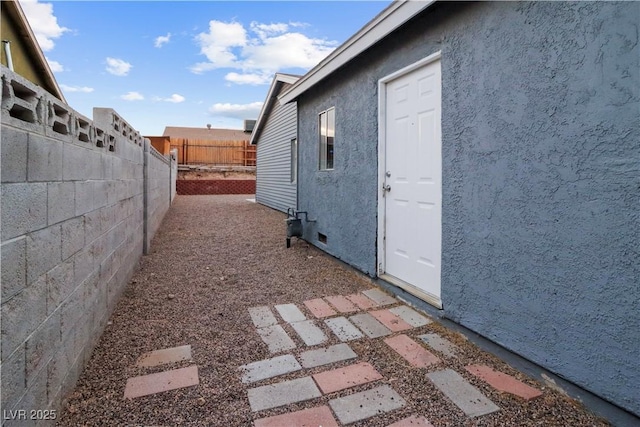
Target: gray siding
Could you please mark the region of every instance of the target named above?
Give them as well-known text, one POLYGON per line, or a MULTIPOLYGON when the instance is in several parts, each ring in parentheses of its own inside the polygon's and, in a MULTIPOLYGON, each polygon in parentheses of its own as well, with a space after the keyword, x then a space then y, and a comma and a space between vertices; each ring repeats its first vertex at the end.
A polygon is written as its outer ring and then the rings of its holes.
POLYGON ((442 3, 434 6, 299 99, 299 208, 318 222, 305 224, 305 239, 373 276, 376 270, 377 208, 377 80, 437 51, 442 51, 443 224, 442 293, 444 315, 605 399, 640 415, 637 387, 640 381, 637 344, 640 340, 639 181, 640 100, 638 22, 640 3, 489 2, 476 4, 442 3), (331 106, 336 106, 335 171, 318 171, 317 113, 331 106), (327 235, 327 245, 317 241, 317 232, 327 235))
POLYGON ((290 140, 297 137, 296 126, 297 118, 296 114, 297 108, 295 102, 282 106, 276 101, 267 119, 263 130, 257 142, 257 156, 256 201, 272 208, 285 212, 290 208, 296 208, 296 183, 291 183, 291 157, 290 140))

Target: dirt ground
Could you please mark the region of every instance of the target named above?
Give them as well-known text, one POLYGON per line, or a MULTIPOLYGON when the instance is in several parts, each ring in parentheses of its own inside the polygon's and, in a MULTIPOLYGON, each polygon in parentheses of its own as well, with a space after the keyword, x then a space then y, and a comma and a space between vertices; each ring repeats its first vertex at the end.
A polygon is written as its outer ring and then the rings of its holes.
MULTIPOLYGON (((58 425, 63 426, 187 425, 192 426, 251 426, 254 419, 328 403, 326 396, 306 402, 256 413, 252 413, 247 396, 247 385, 241 383, 238 366, 272 357, 256 332, 248 312, 249 307, 290 303, 303 307, 302 301, 333 295, 346 295, 375 287, 371 280, 304 242, 295 240, 288 250, 285 245, 284 214, 246 200, 254 196, 178 196, 153 241, 151 254, 143 257, 140 268, 128 286, 75 389, 67 398, 58 425), (198 365, 200 385, 133 399, 123 398, 127 378, 167 370, 166 365, 150 370, 135 367, 136 359, 145 352, 191 344, 193 361, 175 362, 170 368, 198 365)), ((413 414, 425 415, 434 426, 603 426, 608 425, 568 398, 526 377, 495 357, 480 350, 460 335, 435 322, 420 328, 422 333, 437 332, 462 349, 459 358, 443 360, 437 369, 451 367, 462 373, 467 364, 484 363, 544 391, 539 398, 529 401, 498 392, 478 379, 466 378, 502 409, 497 413, 469 419, 426 379, 424 369, 413 368, 390 356, 390 349, 380 340, 358 340, 349 343, 361 360, 373 364, 384 376, 383 382, 391 385, 408 403, 404 408, 352 424, 356 427, 384 426, 413 414)), ((292 373, 278 379, 297 378, 301 373, 292 373)), ((340 343, 332 336, 330 344, 340 343)), ((353 392, 367 388, 359 385, 353 392)))

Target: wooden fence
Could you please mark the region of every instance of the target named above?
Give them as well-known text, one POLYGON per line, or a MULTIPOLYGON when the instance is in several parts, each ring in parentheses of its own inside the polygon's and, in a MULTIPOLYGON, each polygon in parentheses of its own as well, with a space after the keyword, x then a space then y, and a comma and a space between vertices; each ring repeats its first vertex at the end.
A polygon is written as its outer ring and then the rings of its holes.
POLYGON ((170 147, 178 150, 178 164, 200 164, 226 166, 256 166, 256 145, 250 145, 248 141, 226 141, 200 140, 181 138, 170 138, 170 147))

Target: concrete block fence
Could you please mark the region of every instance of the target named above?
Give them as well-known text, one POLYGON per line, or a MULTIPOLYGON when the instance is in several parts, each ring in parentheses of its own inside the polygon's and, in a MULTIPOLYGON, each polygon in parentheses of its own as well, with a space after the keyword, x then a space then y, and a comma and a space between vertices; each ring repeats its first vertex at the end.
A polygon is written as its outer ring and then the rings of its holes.
POLYGON ((78 113, 42 89, 2 66, 1 71, 2 96, 1 113, 1 265, 1 326, 0 361, 3 411, 59 409, 63 398, 72 389, 120 296, 159 227, 175 193, 177 167, 175 153, 165 158, 111 108, 95 108, 92 121, 78 113))

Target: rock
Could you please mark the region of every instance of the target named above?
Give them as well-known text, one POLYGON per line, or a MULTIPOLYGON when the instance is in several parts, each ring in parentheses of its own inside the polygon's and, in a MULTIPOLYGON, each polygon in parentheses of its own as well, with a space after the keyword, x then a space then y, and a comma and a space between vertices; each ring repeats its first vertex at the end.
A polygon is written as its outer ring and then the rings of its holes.
POLYGON ((168 298, 169 300, 173 300, 175 297, 175 295, 173 294, 168 294, 168 298))

